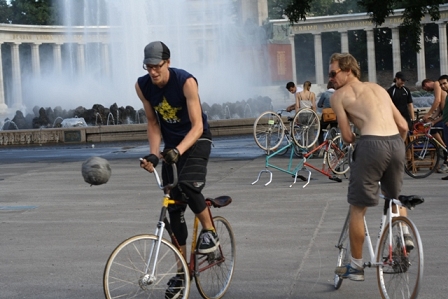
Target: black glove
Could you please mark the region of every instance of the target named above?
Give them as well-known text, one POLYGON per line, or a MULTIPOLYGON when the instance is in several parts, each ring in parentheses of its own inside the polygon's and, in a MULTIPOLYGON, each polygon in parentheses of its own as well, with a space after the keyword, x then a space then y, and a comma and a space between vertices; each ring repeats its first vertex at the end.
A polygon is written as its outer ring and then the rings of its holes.
POLYGON ((173 149, 165 149, 162 153, 162 155, 166 163, 171 164, 172 164, 176 163, 179 159, 180 155, 179 151, 175 148, 173 149))
POLYGON ((159 159, 156 155, 152 154, 148 155, 142 158, 144 159, 148 162, 152 163, 154 168, 158 165, 159 159))

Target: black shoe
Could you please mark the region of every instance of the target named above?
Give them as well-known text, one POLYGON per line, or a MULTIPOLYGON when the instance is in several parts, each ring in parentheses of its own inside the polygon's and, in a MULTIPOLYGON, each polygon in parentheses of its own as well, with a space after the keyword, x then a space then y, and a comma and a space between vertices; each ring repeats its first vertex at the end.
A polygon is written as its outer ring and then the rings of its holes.
POLYGON ((213 252, 218 248, 219 243, 219 239, 215 231, 209 230, 202 230, 199 239, 198 243, 197 248, 198 253, 203 254, 205 254, 213 252))
POLYGON ((180 298, 183 296, 184 282, 183 278, 181 276, 177 275, 173 277, 172 277, 167 284, 168 284, 168 287, 165 293, 165 299, 173 299, 180 298))
POLYGON ((442 177, 442 180, 448 180, 448 176, 444 176, 446 177, 442 177))
POLYGON ((406 250, 408 251, 412 251, 410 250, 414 249, 414 243, 411 235, 409 234, 404 234, 403 237, 405 242, 406 250))

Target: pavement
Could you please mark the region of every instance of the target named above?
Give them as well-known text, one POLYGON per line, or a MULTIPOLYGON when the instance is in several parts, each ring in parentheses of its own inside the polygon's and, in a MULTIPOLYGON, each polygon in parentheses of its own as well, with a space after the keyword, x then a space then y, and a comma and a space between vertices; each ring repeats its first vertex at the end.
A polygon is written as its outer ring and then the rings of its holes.
MULTIPOLYGON (((102 287, 103 270, 110 253, 124 239, 140 233, 153 233, 159 213, 162 193, 156 186, 152 175, 140 169, 138 159, 148 153, 147 142, 108 143, 38 147, 0 148, 0 298, 16 299, 21 298, 104 298, 102 287), (112 175, 108 183, 100 186, 91 186, 84 182, 81 173, 81 163, 91 156, 100 156, 108 160, 112 169, 112 175)), ((291 187, 291 175, 272 169, 273 180, 267 187, 268 176, 263 174, 259 182, 252 185, 265 163, 264 153, 257 148, 251 136, 216 137, 208 169, 207 184, 203 193, 209 197, 228 195, 234 199, 231 205, 213 212, 228 219, 233 227, 237 249, 235 271, 231 285, 224 298, 266 298, 270 299, 301 298, 380 298, 375 269, 365 269, 366 280, 362 282, 345 281, 339 290, 333 289, 333 274, 338 253, 335 247, 348 207, 346 197, 348 180, 344 178, 340 184, 313 170, 311 183, 303 189, 301 180, 291 187)), ((446 258, 448 217, 447 182, 439 179, 445 175, 436 173, 425 179, 413 179, 405 175, 404 179, 403 194, 420 194, 427 201, 408 214, 420 231, 424 247, 424 275, 419 298, 445 298, 448 292, 446 268, 446 258)), ((381 206, 368 209, 367 219, 372 237, 376 237, 381 211, 381 206)), ((288 156, 274 158, 270 161, 285 166, 289 161, 288 156)), ((201 298, 193 284, 190 298, 201 298)), ((193 215, 188 209, 187 222, 192 223, 193 215)), ((322 159, 311 159, 311 164, 320 165, 322 159)), ((365 249, 365 261, 368 254, 365 249)))

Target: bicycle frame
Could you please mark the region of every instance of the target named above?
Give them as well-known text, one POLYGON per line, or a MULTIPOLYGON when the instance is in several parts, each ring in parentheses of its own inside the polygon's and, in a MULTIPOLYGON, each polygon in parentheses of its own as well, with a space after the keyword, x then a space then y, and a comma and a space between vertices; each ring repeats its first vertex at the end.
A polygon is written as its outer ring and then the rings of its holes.
MULTIPOLYGON (((166 216, 168 206, 172 204, 187 204, 184 202, 171 199, 169 195, 169 189, 176 184, 170 184, 169 188, 164 187, 160 184, 160 180, 157 173, 155 172, 157 183, 161 189, 166 189, 163 198, 162 208, 155 233, 158 242, 153 244, 147 261, 146 273, 148 273, 150 267, 152 264, 151 277, 155 277, 155 272, 157 268, 157 264, 151 262, 159 260, 158 259, 159 250, 164 231, 166 229, 171 239, 171 241, 182 254, 185 258, 186 254, 182 250, 171 228, 171 226, 166 216)), ((196 253, 196 248, 199 226, 199 219, 194 216, 193 231, 191 239, 191 245, 189 262, 187 260, 190 277, 197 275, 199 273, 225 261, 225 258, 220 245, 219 248, 221 256, 220 259, 211 263, 209 262, 208 266, 200 270, 199 269, 198 256, 207 256, 207 254, 202 254, 196 253)), ((215 225, 211 211, 211 203, 209 199, 206 199, 206 204, 209 214, 210 219, 214 228, 215 225)), ((173 164, 174 181, 177 182, 177 172, 175 168, 175 164, 173 164)))
MULTIPOLYGON (((364 216, 365 235, 369 253, 370 261, 364 264, 364 266, 372 267, 378 267, 384 265, 388 263, 392 263, 392 221, 394 217, 399 217, 399 207, 403 207, 402 203, 398 200, 394 199, 390 199, 387 207, 387 201, 385 204, 385 208, 380 221, 380 225, 374 251, 372 242, 365 217, 364 216), (386 224, 389 224, 389 260, 387 262, 376 262, 379 252, 380 239, 383 233, 386 224), (394 205, 397 205, 396 212, 393 212, 394 205)), ((404 244, 404 240, 403 231, 400 223, 401 237, 402 244, 404 244)), ((406 250, 406 248, 403 249, 406 250)))
POLYGON ((341 182, 341 180, 332 173, 326 162, 329 149, 331 148, 336 151, 340 150, 338 146, 334 144, 331 138, 329 139, 325 138, 325 141, 320 145, 308 153, 304 154, 300 162, 293 168, 293 159, 294 151, 293 153, 294 142, 292 141, 285 146, 277 150, 273 153, 266 156, 265 169, 260 172, 256 180, 252 184, 252 185, 258 182, 260 178, 262 173, 269 173, 270 176, 269 180, 265 185, 265 186, 269 185, 272 181, 272 172, 267 168, 270 167, 289 174, 294 176, 294 180, 290 187, 291 187, 297 182, 298 172, 303 170, 308 172, 307 178, 307 182, 301 187, 304 188, 310 183, 311 177, 311 171, 305 167, 308 167, 317 171, 335 181, 341 182), (270 163, 269 160, 280 152, 289 149, 287 148, 291 147, 290 157, 287 168, 285 169, 278 166, 270 163), (313 154, 322 149, 324 149, 324 153, 322 165, 322 168, 320 169, 307 162, 307 158, 313 154))

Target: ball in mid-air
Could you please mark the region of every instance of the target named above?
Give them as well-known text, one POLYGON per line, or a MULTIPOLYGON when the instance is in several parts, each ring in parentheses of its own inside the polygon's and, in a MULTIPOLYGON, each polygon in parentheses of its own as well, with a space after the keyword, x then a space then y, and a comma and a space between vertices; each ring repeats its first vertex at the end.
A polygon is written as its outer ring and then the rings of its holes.
POLYGON ((109 163, 106 159, 99 157, 91 157, 85 161, 82 165, 82 173, 84 181, 92 185, 99 185, 107 183, 111 175, 111 168, 109 163))

